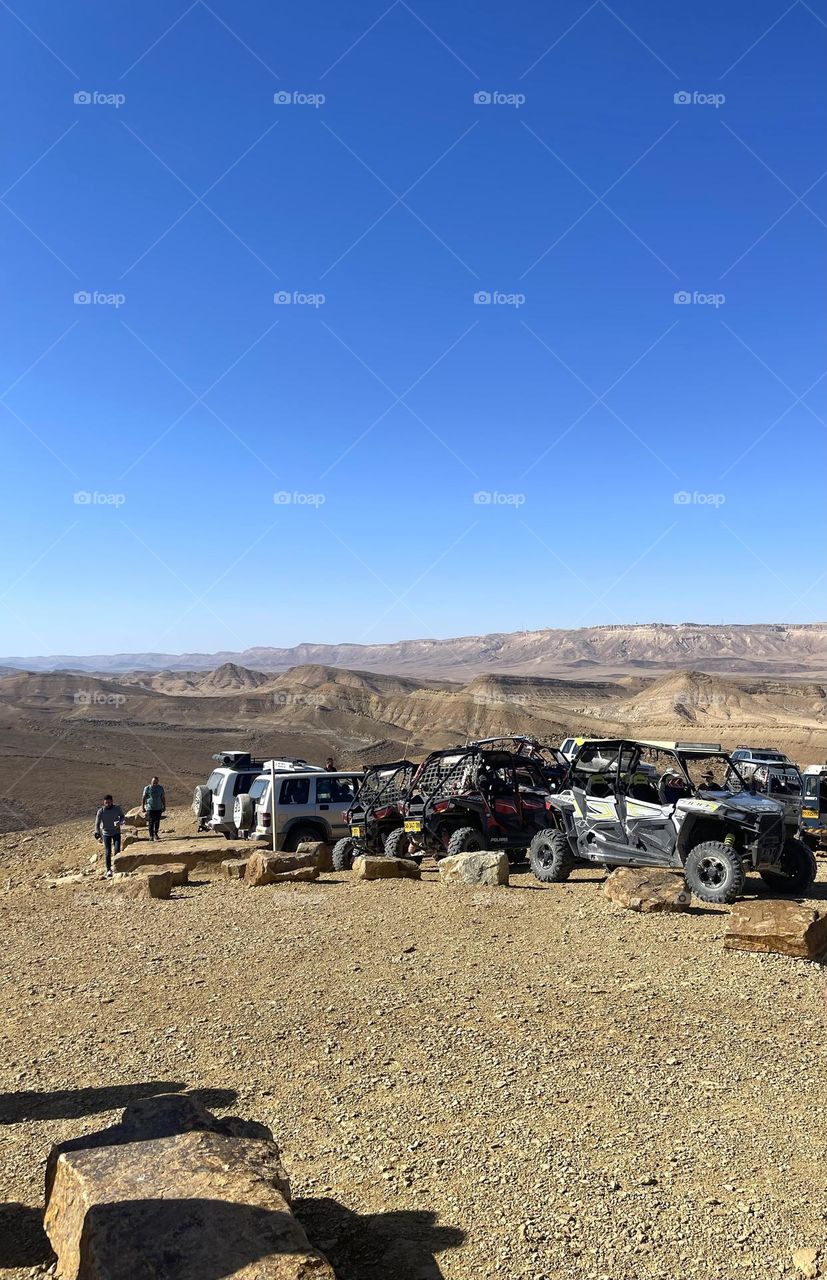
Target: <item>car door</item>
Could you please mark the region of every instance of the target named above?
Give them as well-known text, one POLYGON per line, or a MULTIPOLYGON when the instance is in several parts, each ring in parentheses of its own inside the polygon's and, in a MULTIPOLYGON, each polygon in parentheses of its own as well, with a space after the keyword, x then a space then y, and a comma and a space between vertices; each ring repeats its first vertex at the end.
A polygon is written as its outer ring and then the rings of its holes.
POLYGON ((677 795, 673 803, 665 803, 661 800, 656 779, 664 772, 677 769, 677 761, 664 751, 647 748, 640 752, 632 762, 627 779, 624 808, 624 821, 628 843, 634 849, 657 860, 671 853, 676 841, 674 814, 677 795))
POLYGON ((314 779, 316 811, 329 827, 334 841, 348 834, 349 829, 345 821, 345 814, 352 804, 358 787, 358 777, 354 775, 330 774, 317 774, 314 779))
POLYGON ((623 818, 624 800, 617 784, 618 772, 616 759, 601 757, 596 750, 590 760, 582 754, 578 761, 579 768, 572 780, 571 790, 575 808, 575 819, 579 835, 585 838, 586 845, 625 848, 627 842, 623 818))
POLYGON ((304 818, 315 814, 315 799, 311 787, 311 778, 307 775, 287 775, 276 776, 276 786, 278 798, 275 815, 277 837, 281 838, 287 835, 291 828, 304 818))

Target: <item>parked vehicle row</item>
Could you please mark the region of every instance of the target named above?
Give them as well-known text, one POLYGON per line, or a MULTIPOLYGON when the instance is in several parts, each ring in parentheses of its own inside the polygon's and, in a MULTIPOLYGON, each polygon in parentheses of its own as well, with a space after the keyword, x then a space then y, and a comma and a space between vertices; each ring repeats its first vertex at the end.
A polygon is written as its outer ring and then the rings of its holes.
POLYGON ((294 850, 304 839, 332 842, 334 868, 345 871, 361 853, 422 859, 486 849, 504 849, 513 862, 527 858, 532 872, 543 881, 565 880, 578 863, 683 868, 691 892, 709 902, 732 902, 743 891, 747 872, 756 871, 771 887, 802 893, 817 875, 813 851, 827 837, 827 766, 813 766, 803 773, 784 754, 773 749, 740 747, 730 755, 716 743, 626 739, 566 738, 559 749, 520 735, 468 741, 464 746, 433 752, 419 765, 405 759, 367 767, 364 772, 323 770, 300 759, 255 760, 246 752, 223 752, 213 758, 218 764, 205 785, 197 788, 192 806, 201 826, 225 835, 265 840, 279 850, 294 850))

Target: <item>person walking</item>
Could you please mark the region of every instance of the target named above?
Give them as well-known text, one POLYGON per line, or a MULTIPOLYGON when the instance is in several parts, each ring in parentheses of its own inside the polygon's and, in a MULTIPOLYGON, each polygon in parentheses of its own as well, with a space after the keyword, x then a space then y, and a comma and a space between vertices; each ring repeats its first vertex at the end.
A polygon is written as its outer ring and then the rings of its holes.
POLYGON ((112 795, 106 794, 103 804, 96 813, 94 832, 94 839, 103 840, 105 855, 105 878, 111 878, 113 873, 112 864, 113 854, 119 854, 121 846, 121 827, 125 819, 125 814, 121 807, 114 804, 112 795))
POLYGON ((156 841, 160 839, 159 832, 160 821, 165 807, 165 792, 157 776, 153 776, 149 784, 144 789, 141 804, 141 808, 146 815, 149 839, 156 841))

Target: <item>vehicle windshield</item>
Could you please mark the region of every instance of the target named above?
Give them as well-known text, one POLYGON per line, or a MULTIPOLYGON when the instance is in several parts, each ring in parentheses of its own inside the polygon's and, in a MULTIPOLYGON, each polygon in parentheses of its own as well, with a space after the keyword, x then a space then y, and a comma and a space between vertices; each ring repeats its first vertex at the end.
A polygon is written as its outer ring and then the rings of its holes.
POLYGON ((258 776, 253 782, 249 790, 249 795, 254 802, 263 797, 269 785, 270 778, 266 776, 258 776))
POLYGON ((689 755, 678 752, 677 755, 695 790, 708 791, 724 791, 737 792, 749 790, 749 785, 735 764, 726 753, 718 752, 706 754, 695 754, 689 755))

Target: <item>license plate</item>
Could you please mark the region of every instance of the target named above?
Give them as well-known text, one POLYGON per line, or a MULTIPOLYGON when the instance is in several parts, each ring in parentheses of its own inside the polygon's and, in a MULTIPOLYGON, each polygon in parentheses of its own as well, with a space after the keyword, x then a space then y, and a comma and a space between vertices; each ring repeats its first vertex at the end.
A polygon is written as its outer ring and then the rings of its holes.
POLYGON ((806 809, 802 809, 802 818, 809 819, 817 819, 819 815, 818 816, 818 811, 814 810, 806 809))
POLYGON ((421 822, 417 820, 406 820, 404 823, 404 828, 405 832, 417 833, 422 831, 422 827, 421 822))
POLYGON ((362 833, 362 828, 359 826, 353 825, 355 826, 351 826, 351 836, 356 837, 361 837, 362 833))

